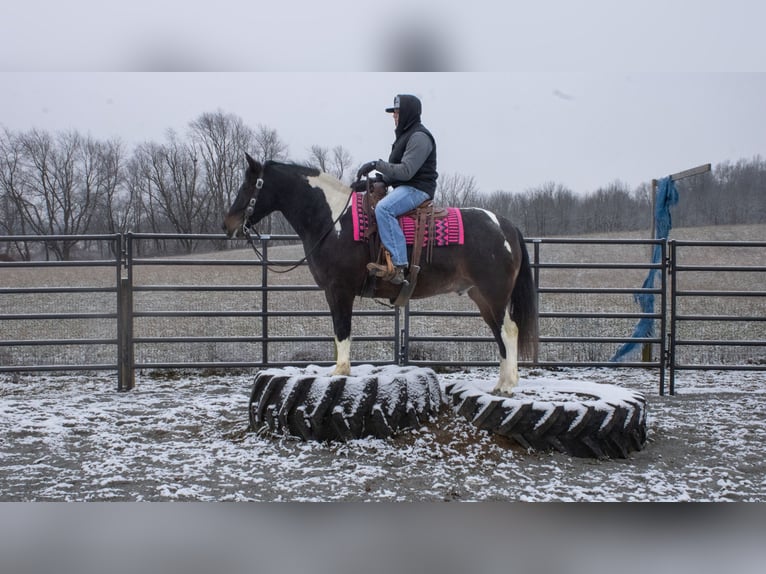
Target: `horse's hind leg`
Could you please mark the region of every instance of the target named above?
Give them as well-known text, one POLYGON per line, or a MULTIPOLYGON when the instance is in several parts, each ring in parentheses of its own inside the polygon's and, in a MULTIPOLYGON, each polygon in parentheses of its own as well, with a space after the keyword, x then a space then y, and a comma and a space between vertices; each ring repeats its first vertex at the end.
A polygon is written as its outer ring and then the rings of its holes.
POLYGON ((498 382, 492 393, 510 395, 513 389, 519 382, 518 364, 518 338, 519 332, 518 327, 510 316, 508 302, 501 298, 499 302, 493 305, 488 302, 486 297, 475 287, 467 293, 477 305, 484 320, 492 330, 500 353, 499 376, 498 382))
POLYGON ((504 314, 505 315, 501 332, 501 336, 506 350, 506 356, 500 360, 500 370, 498 383, 493 391, 496 394, 504 394, 509 395, 519 382, 518 363, 518 342, 519 330, 517 325, 511 318, 507 308, 504 314))

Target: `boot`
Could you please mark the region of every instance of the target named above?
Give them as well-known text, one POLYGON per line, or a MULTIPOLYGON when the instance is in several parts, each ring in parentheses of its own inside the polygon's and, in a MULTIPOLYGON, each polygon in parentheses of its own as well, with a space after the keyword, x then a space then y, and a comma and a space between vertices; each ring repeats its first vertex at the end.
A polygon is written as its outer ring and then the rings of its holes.
POLYGON ((371 262, 367 264, 367 268, 370 275, 385 279, 393 273, 393 268, 390 268, 386 265, 371 262))
POLYGON ((396 266, 394 275, 388 281, 396 285, 404 285, 408 284, 405 274, 407 268, 406 264, 401 266, 396 266))

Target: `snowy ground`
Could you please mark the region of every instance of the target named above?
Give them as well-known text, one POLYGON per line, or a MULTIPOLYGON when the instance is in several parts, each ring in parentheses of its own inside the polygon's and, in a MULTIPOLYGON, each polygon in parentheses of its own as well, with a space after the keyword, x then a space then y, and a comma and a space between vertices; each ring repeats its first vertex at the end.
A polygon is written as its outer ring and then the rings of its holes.
MULTIPOLYGON (((526 379, 582 380, 614 384, 642 392, 648 399, 648 445, 625 461, 578 459, 555 453, 528 453, 500 438, 478 431, 446 406, 435 424, 388 440, 368 439, 341 444, 322 444, 247 433, 247 405, 254 375, 163 378, 139 377, 135 391, 116 393, 114 376, 0 376, 0 499, 4 501, 139 500, 256 501, 766 501, 766 378, 763 373, 679 372, 676 381, 677 396, 659 397, 656 372, 625 369, 575 369, 553 371, 521 370, 526 379)), ((483 384, 495 377, 491 370, 473 370, 469 373, 439 374, 440 383, 469 378, 483 384)))

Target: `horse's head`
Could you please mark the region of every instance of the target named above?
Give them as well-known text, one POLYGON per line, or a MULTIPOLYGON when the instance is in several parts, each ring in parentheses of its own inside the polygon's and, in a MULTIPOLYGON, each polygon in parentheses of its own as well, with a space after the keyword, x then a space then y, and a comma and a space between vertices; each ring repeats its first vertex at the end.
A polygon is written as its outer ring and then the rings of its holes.
POLYGON ((230 238, 247 235, 251 227, 258 223, 261 219, 270 213, 273 209, 264 198, 261 192, 264 185, 263 175, 265 167, 246 153, 246 157, 248 165, 241 185, 234 201, 224 219, 223 229, 230 238))

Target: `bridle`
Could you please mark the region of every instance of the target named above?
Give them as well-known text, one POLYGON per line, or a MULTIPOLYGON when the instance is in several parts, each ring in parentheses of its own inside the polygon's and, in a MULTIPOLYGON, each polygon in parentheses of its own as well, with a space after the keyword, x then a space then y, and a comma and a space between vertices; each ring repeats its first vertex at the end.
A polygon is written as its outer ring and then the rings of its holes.
MULTIPOLYGON (((260 234, 254 229, 250 227, 249 222, 251 216, 253 215, 255 206, 257 201, 257 192, 250 200, 244 214, 244 217, 242 225, 242 233, 249 239, 252 231, 260 238, 260 234)), ((255 184, 256 192, 261 190, 264 184, 263 175, 263 169, 257 179, 255 184)))
MULTIPOLYGON (((254 210, 257 200, 257 192, 249 201, 244 213, 244 217, 241 230, 256 255, 261 261, 265 260, 263 253, 259 250, 256 244, 256 240, 261 240, 262 237, 255 227, 250 225, 249 221, 254 212, 254 210)), ((305 263, 310 255, 322 244, 324 240, 335 227, 338 223, 348 207, 353 193, 353 189, 347 199, 344 207, 328 229, 322 234, 317 242, 304 256, 300 261, 286 269, 275 269, 272 265, 267 265, 267 269, 276 273, 287 273, 296 269, 305 263)), ((264 184, 262 168, 255 185, 256 191, 260 191, 264 184)))

